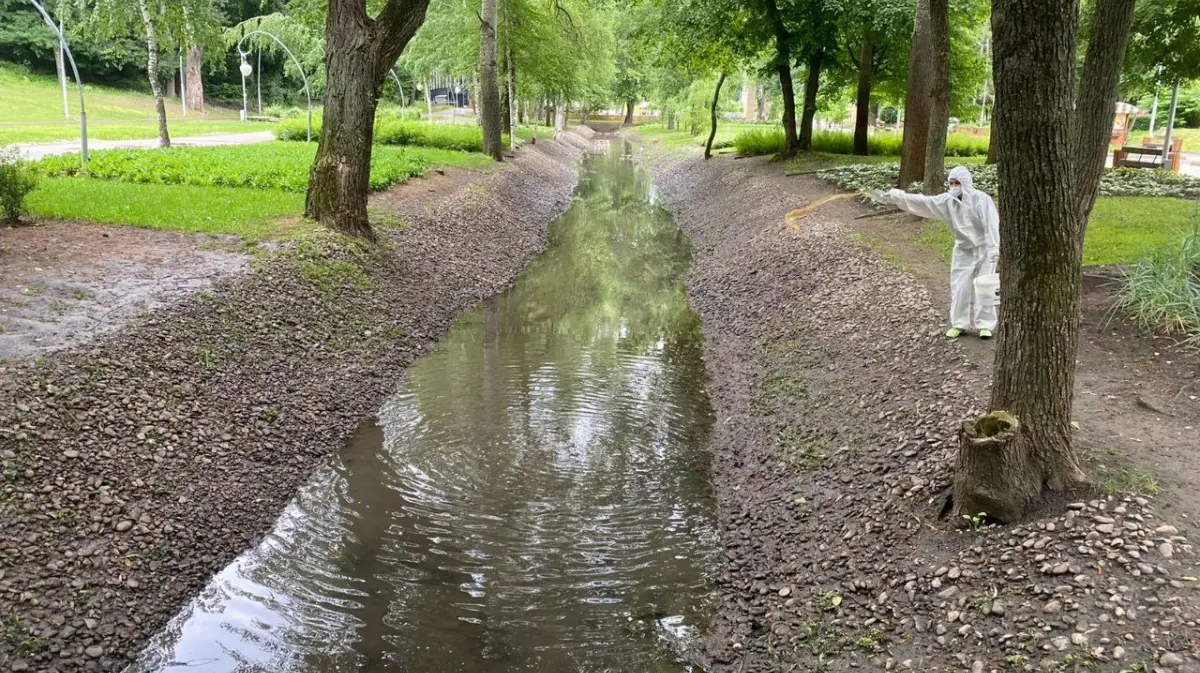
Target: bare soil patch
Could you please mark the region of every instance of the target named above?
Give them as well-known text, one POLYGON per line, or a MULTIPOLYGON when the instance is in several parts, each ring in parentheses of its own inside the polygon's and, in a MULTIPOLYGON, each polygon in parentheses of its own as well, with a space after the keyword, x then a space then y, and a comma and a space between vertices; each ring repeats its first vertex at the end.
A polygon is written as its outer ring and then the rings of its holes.
POLYGON ((230 250, 221 238, 59 221, 51 221, 0 230, 0 360, 11 362, 35 358, 60 348, 83 343, 95 335, 116 329, 137 312, 169 302, 210 286, 215 278, 245 270, 248 256, 230 250))

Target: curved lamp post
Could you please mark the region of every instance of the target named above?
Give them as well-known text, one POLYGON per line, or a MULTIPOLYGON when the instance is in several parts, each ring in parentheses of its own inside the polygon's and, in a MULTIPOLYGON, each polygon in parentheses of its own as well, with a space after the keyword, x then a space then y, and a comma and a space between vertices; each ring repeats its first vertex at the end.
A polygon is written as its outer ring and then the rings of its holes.
POLYGON ((402 107, 407 108, 408 106, 405 96, 402 84, 397 74, 394 69, 390 69, 389 71, 398 88, 402 102, 402 107))
POLYGON ((243 50, 242 45, 247 38, 256 35, 263 35, 270 38, 283 49, 296 65, 304 83, 307 101, 307 140, 312 141, 312 111, 311 90, 305 73, 299 60, 279 38, 269 32, 261 30, 255 30, 247 33, 239 39, 236 48, 241 58, 239 69, 242 77, 243 99, 243 105, 242 116, 244 121, 247 117, 248 112, 247 107, 248 103, 244 80, 252 74, 253 68, 246 59, 250 52, 243 50))
POLYGON ((80 102, 81 163, 83 172, 86 176, 88 157, 86 110, 84 104, 83 87, 75 61, 65 38, 61 30, 54 22, 44 8, 35 0, 29 0, 42 17, 47 25, 54 31, 59 40, 63 50, 70 63, 79 92, 80 102))

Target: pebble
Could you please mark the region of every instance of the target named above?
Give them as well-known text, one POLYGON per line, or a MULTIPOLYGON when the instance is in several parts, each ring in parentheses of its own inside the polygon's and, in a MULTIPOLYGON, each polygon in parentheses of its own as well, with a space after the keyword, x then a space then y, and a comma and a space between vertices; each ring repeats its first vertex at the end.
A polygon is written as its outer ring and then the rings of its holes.
POLYGON ((1175 526, 1169 525, 1162 525, 1155 529, 1155 534, 1170 536, 1177 535, 1179 531, 1175 526))
POLYGON ((1169 542, 1165 542, 1160 545, 1158 549, 1159 553, 1163 558, 1167 559, 1171 559, 1174 554, 1174 550, 1173 545, 1169 542))
POLYGON ((788 597, 791 593, 790 588, 786 587, 779 589, 778 594, 781 597, 788 597))
POLYGON ((1063 562, 1053 567, 1050 572, 1054 575, 1063 575, 1068 573, 1070 569, 1069 563, 1063 562))
POLYGON ((123 520, 117 524, 115 528, 117 532, 126 532, 133 528, 134 522, 130 520, 123 520))
POLYGON ((1062 603, 1057 600, 1052 600, 1043 606, 1043 611, 1047 613, 1056 613, 1061 612, 1062 608, 1062 603))
POLYGON ((1168 652, 1161 655, 1159 659, 1159 664, 1163 666, 1181 666, 1184 662, 1183 658, 1179 655, 1171 652, 1168 652))
POLYGON ((97 645, 86 647, 85 654, 89 657, 94 659, 99 658, 104 655, 104 648, 97 645))

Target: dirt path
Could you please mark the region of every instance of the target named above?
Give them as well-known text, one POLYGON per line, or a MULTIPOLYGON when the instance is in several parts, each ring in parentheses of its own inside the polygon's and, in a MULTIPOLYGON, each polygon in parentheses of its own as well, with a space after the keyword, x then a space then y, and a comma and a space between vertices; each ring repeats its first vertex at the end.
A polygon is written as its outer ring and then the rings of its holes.
MULTIPOLYGON (((172 146, 197 146, 201 147, 254 144, 273 141, 276 137, 272 131, 256 131, 258 132, 211 134, 172 138, 172 146)), ((78 140, 47 143, 15 145, 19 153, 25 158, 31 160, 38 160, 48 156, 70 153, 79 153, 81 145, 78 140)), ((131 139, 129 140, 89 140, 88 146, 90 151, 125 148, 134 149, 155 149, 159 147, 157 139, 131 139)))
MULTIPOLYGON (((757 160, 659 159, 654 171, 668 207, 694 242, 695 265, 688 283, 689 297, 704 320, 705 354, 718 423, 712 440, 714 476, 728 564, 718 583, 718 612, 706 651, 717 672, 895 670, 932 671, 1189 671, 1200 668, 1200 595, 1194 550, 1195 518, 1185 516, 1180 486, 1157 497, 1097 492, 1072 494, 1072 502, 1054 502, 1017 527, 971 529, 939 518, 957 450, 955 431, 961 421, 981 412, 986 402, 989 374, 987 345, 944 340, 944 267, 907 265, 902 244, 894 251, 867 248, 857 206, 844 201, 789 227, 783 215, 833 191, 816 180, 783 177, 779 168, 757 160)), ((1111 364, 1084 354, 1098 379, 1081 378, 1081 391, 1105 395, 1093 381, 1126 382, 1124 401, 1147 375, 1114 349, 1111 364)), ((1122 420, 1081 408, 1081 447, 1121 426, 1122 420)), ((1193 455, 1185 403, 1179 416, 1158 419, 1178 424, 1174 455, 1193 455)), ((1114 346, 1090 328, 1088 340, 1101 349, 1114 346)), ((1127 412, 1113 400, 1107 413, 1127 412)))
POLYGON ((0 459, 5 480, 0 488, 0 625, 0 671, 117 671, 217 572, 271 527, 283 505, 326 455, 336 450, 391 391, 407 365, 427 349, 462 310, 506 287, 530 258, 546 244, 546 225, 568 207, 575 177, 571 167, 588 140, 570 133, 560 142, 538 142, 507 167, 454 190, 417 182, 384 205, 394 217, 382 232, 392 247, 376 251, 343 247, 320 235, 256 264, 246 273, 219 279, 210 290, 152 311, 86 345, 57 352, 41 363, 11 367, 0 380, 0 459))

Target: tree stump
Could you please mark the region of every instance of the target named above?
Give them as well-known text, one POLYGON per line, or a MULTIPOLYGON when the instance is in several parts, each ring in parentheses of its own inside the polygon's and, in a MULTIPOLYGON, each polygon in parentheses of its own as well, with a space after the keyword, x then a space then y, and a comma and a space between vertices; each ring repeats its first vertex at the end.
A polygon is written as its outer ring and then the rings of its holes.
POLYGON ((1039 492, 1037 470, 1030 462, 1021 444, 1021 424, 1014 415, 998 410, 964 423, 959 434, 960 446, 954 482, 953 502, 953 515, 956 520, 981 516, 1003 523, 1015 522, 1022 517, 1030 501, 1031 495, 1039 492))

